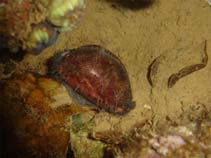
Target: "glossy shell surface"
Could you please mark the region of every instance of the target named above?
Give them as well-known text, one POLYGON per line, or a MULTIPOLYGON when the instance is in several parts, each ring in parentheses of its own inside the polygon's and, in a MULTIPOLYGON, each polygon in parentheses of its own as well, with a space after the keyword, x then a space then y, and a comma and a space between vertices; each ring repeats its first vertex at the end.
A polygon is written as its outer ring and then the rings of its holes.
POLYGON ((120 60, 114 55, 110 52, 100 46, 92 45, 87 45, 55 55, 54 57, 50 59, 48 63, 49 71, 50 76, 64 83, 74 91, 99 108, 115 114, 123 114, 129 111, 134 105, 132 102, 132 96, 130 84, 127 72, 124 66, 120 60))

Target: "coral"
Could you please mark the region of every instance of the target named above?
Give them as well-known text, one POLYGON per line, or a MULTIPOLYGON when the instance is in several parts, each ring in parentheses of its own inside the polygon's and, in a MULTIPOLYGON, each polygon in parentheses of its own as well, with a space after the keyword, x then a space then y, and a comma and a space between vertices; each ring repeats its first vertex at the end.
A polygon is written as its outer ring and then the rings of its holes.
MULTIPOLYGON (((198 116, 193 120, 186 121, 186 120, 179 118, 177 124, 173 124, 167 121, 163 124, 151 125, 146 122, 145 124, 138 124, 132 128, 132 130, 127 134, 122 135, 121 140, 116 143, 115 139, 109 143, 105 151, 116 158, 132 158, 134 157, 139 158, 143 157, 148 158, 176 158, 180 157, 187 158, 199 158, 210 157, 211 153, 211 143, 210 145, 211 135, 210 130, 211 128, 210 111, 204 108, 202 115, 198 116)), ((105 136, 101 136, 99 140, 104 141, 105 136)), ((118 141, 118 137, 113 137, 116 138, 118 141)))
POLYGON ((69 31, 73 29, 79 21, 83 11, 85 5, 83 0, 71 0, 49 1, 39 0, 35 1, 27 0, 15 0, 11 1, 1 1, 0 4, 0 22, 1 20, 0 29, 1 43, 5 44, 0 46, 9 48, 13 52, 17 52, 21 50, 32 53, 36 48, 35 54, 37 54, 55 42, 57 37, 58 36, 54 35, 61 31, 69 31), (47 27, 42 24, 48 22, 47 27), (42 46, 39 45, 42 44, 42 46))
POLYGON ((40 0, 43 5, 48 8, 47 13, 47 17, 50 22, 54 25, 60 28, 59 30, 61 31, 72 30, 80 17, 84 8, 85 4, 84 5, 84 0, 62 0, 64 1, 58 0, 51 1, 47 0, 40 0))
POLYGON ((70 138, 69 130, 70 128, 69 123, 71 115, 82 111, 80 107, 73 105, 64 87, 58 83, 48 78, 30 73, 24 73, 22 74, 15 74, 12 78, 5 81, 1 86, 0 99, 1 97, 0 106, 0 116, 1 126, 0 128, 4 130, 5 146, 5 151, 8 157, 23 157, 29 158, 34 157, 41 158, 45 157, 60 158, 65 158, 66 156, 70 138))
POLYGON ((22 49, 30 49, 31 46, 34 49, 31 49, 31 53, 36 54, 38 54, 44 49, 51 45, 57 40, 58 34, 57 30, 53 27, 47 23, 42 23, 33 28, 32 32, 30 33, 29 40, 26 41, 22 47, 24 48, 22 49))
POLYGON ((92 114, 90 117, 90 115, 92 112, 88 113, 84 113, 73 116, 71 120, 73 120, 70 122, 72 122, 70 130, 71 140, 71 147, 74 153, 74 157, 83 158, 99 158, 103 157, 103 150, 106 145, 103 142, 90 139, 89 138, 89 133, 94 127, 94 125, 92 121, 92 114))

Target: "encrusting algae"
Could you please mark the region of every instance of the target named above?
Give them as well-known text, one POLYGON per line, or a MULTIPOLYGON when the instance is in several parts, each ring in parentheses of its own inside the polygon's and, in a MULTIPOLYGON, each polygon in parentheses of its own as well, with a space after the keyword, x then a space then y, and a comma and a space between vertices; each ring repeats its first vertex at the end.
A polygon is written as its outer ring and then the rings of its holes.
POLYGON ((0 1, 0 22, 1 20, 0 29, 1 43, 3 43, 0 48, 8 48, 12 52, 17 52, 23 50, 28 53, 37 54, 41 53, 43 50, 51 45, 56 41, 58 34, 62 31, 72 31, 80 20, 82 14, 85 7, 85 3, 84 0, 56 0, 52 1, 46 0, 38 0, 34 1, 28 0, 7 0, 3 1, 0 1))
POLYGON ((78 106, 77 106, 71 101, 65 88, 57 82, 44 76, 28 73, 13 74, 15 75, 11 78, 5 81, 1 86, 0 98, 2 98, 0 104, 0 115, 1 127, 6 135, 4 136, 5 144, 10 144, 3 152, 10 157, 25 157, 27 158, 36 156, 38 158, 48 157, 57 158, 66 158, 67 151, 70 139, 69 126, 71 115, 79 113, 88 110, 78 106))

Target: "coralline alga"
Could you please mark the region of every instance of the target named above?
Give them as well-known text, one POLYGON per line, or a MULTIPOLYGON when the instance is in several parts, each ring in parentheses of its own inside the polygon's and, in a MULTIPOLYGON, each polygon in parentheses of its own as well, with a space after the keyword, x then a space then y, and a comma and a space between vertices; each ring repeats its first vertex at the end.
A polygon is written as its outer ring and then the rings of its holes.
POLYGON ((72 31, 80 20, 84 10, 85 6, 84 0, 38 0, 34 1, 28 0, 8 0, 10 1, 0 0, 0 35, 1 37, 0 42, 4 44, 0 46, 0 48, 3 47, 9 48, 11 52, 17 52, 24 51, 28 53, 37 54, 41 53, 43 50, 53 44, 56 40, 59 33, 63 31, 72 31))

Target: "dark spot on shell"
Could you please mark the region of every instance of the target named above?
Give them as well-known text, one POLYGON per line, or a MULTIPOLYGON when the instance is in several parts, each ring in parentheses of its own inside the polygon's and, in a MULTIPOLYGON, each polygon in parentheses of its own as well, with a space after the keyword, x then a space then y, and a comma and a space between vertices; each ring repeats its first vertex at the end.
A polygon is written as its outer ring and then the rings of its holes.
POLYGON ((61 53, 56 55, 48 61, 48 65, 49 69, 48 72, 50 76, 57 80, 62 82, 71 89, 79 94, 87 100, 99 108, 115 114, 123 114, 127 112, 134 107, 134 103, 132 101, 132 96, 130 84, 127 72, 124 66, 120 60, 114 55, 109 51, 105 49, 100 46, 94 45, 87 45, 61 53))

